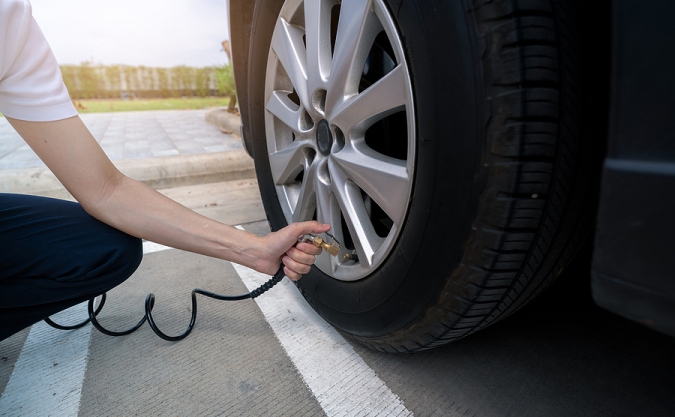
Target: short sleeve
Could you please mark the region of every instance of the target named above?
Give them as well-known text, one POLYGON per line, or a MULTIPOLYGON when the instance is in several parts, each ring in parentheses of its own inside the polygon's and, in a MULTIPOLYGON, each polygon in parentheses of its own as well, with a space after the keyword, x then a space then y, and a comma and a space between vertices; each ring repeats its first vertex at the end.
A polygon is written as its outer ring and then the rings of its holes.
POLYGON ((76 116, 77 112, 70 98, 57 62, 46 39, 32 16, 32 9, 28 0, 0 0, 0 112, 9 117, 29 121, 54 121, 76 116))

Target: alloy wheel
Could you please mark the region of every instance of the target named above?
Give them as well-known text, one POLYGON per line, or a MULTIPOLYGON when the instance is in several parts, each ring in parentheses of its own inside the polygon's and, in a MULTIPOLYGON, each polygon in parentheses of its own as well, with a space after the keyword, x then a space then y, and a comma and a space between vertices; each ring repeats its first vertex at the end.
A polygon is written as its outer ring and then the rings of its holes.
POLYGON ((322 253, 316 264, 324 273, 336 279, 350 281, 361 279, 372 273, 391 253, 405 221, 413 186, 415 155, 415 132, 412 91, 401 40, 389 11, 381 0, 289 0, 284 3, 274 30, 268 58, 265 83, 265 109, 266 137, 270 169, 282 210, 288 223, 315 219, 331 225, 331 232, 343 246, 337 258, 322 253))

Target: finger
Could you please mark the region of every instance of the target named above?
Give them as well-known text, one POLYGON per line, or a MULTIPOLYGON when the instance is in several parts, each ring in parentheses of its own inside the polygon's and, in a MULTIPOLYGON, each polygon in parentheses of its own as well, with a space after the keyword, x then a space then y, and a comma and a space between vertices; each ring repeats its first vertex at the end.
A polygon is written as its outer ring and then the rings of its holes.
POLYGON ((318 223, 317 221, 309 221, 307 222, 293 223, 294 226, 297 227, 297 234, 302 235, 310 233, 316 233, 314 234, 322 233, 326 232, 330 230, 330 225, 318 223))
POLYGON ((298 274, 293 271, 292 271, 286 267, 284 267, 284 272, 285 274, 290 280, 295 281, 299 280, 302 276, 303 275, 298 274))
POLYGON ((294 247, 291 247, 286 253, 290 258, 299 263, 310 265, 314 263, 316 258, 314 254, 309 254, 294 247))
POLYGON ((301 242, 295 245, 295 246, 298 250, 311 255, 320 255, 322 252, 322 248, 314 246, 314 245, 309 243, 303 242, 301 242))
POLYGON ((296 273, 300 274, 304 274, 308 273, 311 269, 311 264, 307 264, 298 262, 294 260, 288 256, 284 256, 282 261, 287 268, 296 273))

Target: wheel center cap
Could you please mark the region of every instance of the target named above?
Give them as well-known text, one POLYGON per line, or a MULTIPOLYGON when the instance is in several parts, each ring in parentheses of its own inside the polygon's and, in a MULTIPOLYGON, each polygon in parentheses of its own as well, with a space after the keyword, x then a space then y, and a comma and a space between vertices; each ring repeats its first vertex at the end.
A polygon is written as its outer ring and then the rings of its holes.
POLYGON ((317 125, 316 132, 316 138, 318 147, 320 152, 325 156, 329 155, 332 145, 333 141, 333 137, 329 127, 329 123, 323 118, 317 125))

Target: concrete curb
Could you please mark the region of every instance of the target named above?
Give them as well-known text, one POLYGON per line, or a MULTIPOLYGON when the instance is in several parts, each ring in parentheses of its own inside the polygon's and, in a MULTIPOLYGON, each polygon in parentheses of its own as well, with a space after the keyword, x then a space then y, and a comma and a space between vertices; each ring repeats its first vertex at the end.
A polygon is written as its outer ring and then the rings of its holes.
POLYGON ((206 112, 205 116, 205 120, 222 130, 230 132, 240 137, 241 118, 238 116, 228 112, 225 108, 216 108, 206 112))
MULTIPOLYGON (((253 161, 243 150, 206 154, 159 157, 144 159, 112 161, 121 172, 156 189, 248 178, 255 178, 255 173, 253 161)), ((0 188, 3 192, 53 196, 62 195, 65 190, 63 186, 49 169, 44 167, 26 169, 0 170, 0 188)))

